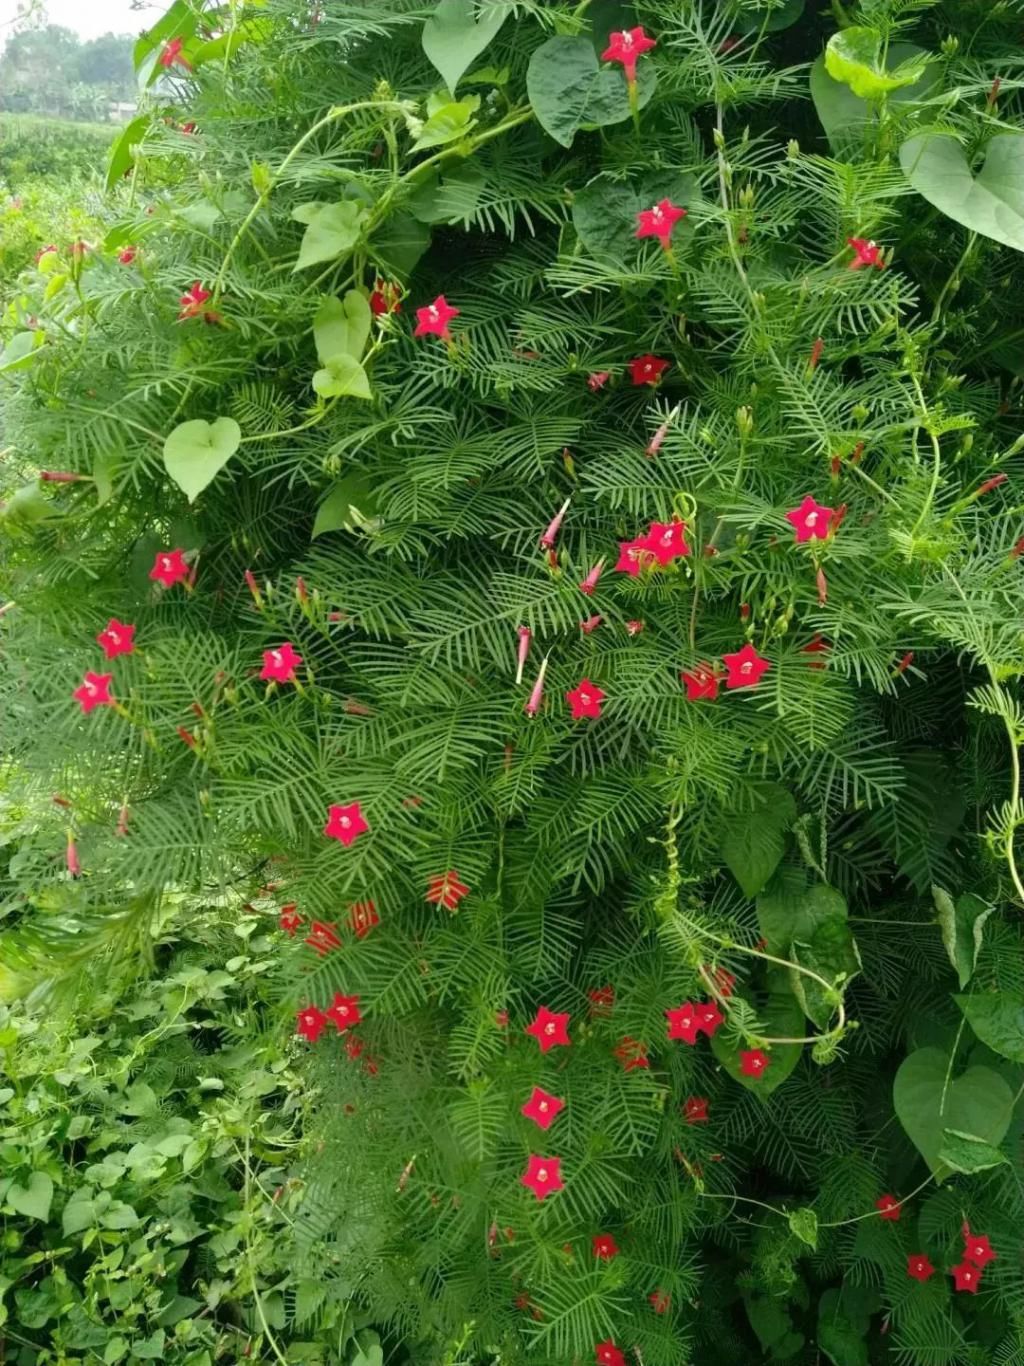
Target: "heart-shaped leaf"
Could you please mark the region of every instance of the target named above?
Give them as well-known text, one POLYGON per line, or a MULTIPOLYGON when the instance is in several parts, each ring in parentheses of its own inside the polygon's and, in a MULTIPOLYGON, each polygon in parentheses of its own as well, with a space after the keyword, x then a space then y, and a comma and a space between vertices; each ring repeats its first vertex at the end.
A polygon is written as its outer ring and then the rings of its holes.
POLYGON ((317 393, 326 398, 346 396, 369 400, 373 397, 367 376, 361 364, 352 356, 346 353, 340 353, 327 359, 323 367, 315 372, 313 379, 313 387, 317 393))
POLYGON ((353 531, 362 527, 372 527, 376 521, 377 505, 376 496, 368 479, 362 472, 357 471, 336 482, 319 507, 311 536, 313 540, 326 533, 337 530, 353 531))
MULTIPOLYGON (((591 44, 586 38, 560 35, 548 40, 532 53, 527 73, 527 92, 536 117, 544 129, 564 147, 570 147, 578 130, 615 124, 631 117, 627 87, 621 69, 601 65, 591 44)), ((641 108, 652 97, 656 84, 656 73, 648 62, 638 69, 638 95, 641 108)))
POLYGON ((811 1207, 803 1207, 791 1212, 788 1218, 789 1227, 796 1237, 813 1249, 817 1249, 818 1227, 818 1220, 816 1212, 811 1207))
POLYGON ((954 1171, 969 1174, 1008 1163, 1009 1159, 997 1148, 974 1135, 945 1128, 939 1157, 942 1162, 954 1171))
POLYGON ((761 32, 775 32, 789 27, 800 19, 804 12, 806 0, 783 0, 781 6, 768 14, 747 12, 736 14, 732 20, 732 28, 739 33, 755 34, 761 32))
MULTIPOLYGON (((770 1047, 770 1065, 759 1076, 749 1077, 740 1071, 740 1052, 746 1049, 747 1045, 738 1048, 717 1033, 711 1040, 711 1049, 731 1077, 757 1095, 765 1097, 773 1092, 791 1075, 799 1060, 802 1050, 801 1044, 777 1044, 770 1047)), ((769 994, 765 1003, 751 1002, 758 1018, 764 1023, 764 1034, 777 1037, 800 1037, 803 1033, 803 1019, 800 1007, 789 988, 785 974, 780 971, 769 973, 769 994)))
MULTIPOLYGON (((691 210, 701 199, 696 177, 671 172, 650 174, 634 184, 612 181, 599 177, 574 194, 572 208, 573 222, 581 241, 593 255, 620 262, 632 258, 643 245, 636 239, 637 215, 641 210, 649 209, 663 198, 668 198, 677 206, 691 210)), ((693 232, 692 220, 688 216, 677 223, 672 240, 674 245, 682 245, 693 232)))
POLYGON ((476 124, 475 115, 481 104, 479 95, 470 95, 459 101, 446 103, 437 108, 420 127, 412 147, 414 151, 445 145, 465 135, 476 124))
POLYGON ((996 908, 973 894, 965 894, 954 903, 950 895, 938 886, 932 886, 932 894, 944 945, 951 964, 956 971, 961 989, 965 987, 973 974, 982 945, 984 924, 996 908))
POLYGON ((136 117, 127 124, 115 141, 109 153, 106 180, 106 189, 113 189, 133 165, 135 149, 142 141, 151 123, 152 115, 148 113, 136 117))
POLYGON ((479 19, 475 17, 473 0, 440 0, 434 13, 425 23, 422 33, 422 44, 425 55, 444 80, 450 92, 454 94, 459 80, 475 59, 482 54, 501 28, 508 13, 507 6, 487 0, 480 7, 482 12, 479 19))
POLYGON ((914 57, 893 68, 887 65, 887 57, 881 33, 876 29, 864 26, 850 26, 833 35, 826 48, 825 63, 828 74, 835 80, 850 87, 854 94, 864 100, 875 101, 892 91, 916 83, 923 75, 927 59, 914 57))
POLYGON ((861 970, 861 961, 856 942, 847 922, 847 910, 842 898, 835 893, 843 909, 824 918, 807 939, 795 939, 790 950, 794 962, 814 972, 821 978, 836 986, 829 992, 814 979, 794 969, 790 971, 791 986, 807 1017, 820 1029, 826 1029, 836 1011, 838 999, 845 987, 861 970))
POLYGON ((28 368, 35 362, 40 338, 36 331, 22 331, 14 334, 9 343, 0 352, 0 373, 7 373, 28 368))
POLYGON ((1015 1063, 1024 1063, 1024 1004, 1018 994, 1007 992, 994 992, 968 996, 954 996, 955 1000, 979 1039, 995 1052, 1015 1063))
POLYGON ((757 899, 758 925, 771 953, 786 956, 793 941, 809 942, 819 927, 835 917, 845 921, 847 914, 846 901, 839 892, 823 883, 807 887, 805 871, 795 868, 782 868, 757 899))
POLYGON ((186 495, 191 503, 208 486, 238 448, 241 440, 241 431, 237 421, 227 417, 219 417, 212 423, 199 419, 187 421, 178 425, 165 439, 163 450, 165 467, 170 477, 186 495))
POLYGON ((312 202, 297 206, 291 213, 294 220, 307 224, 293 272, 309 266, 334 259, 352 248, 358 241, 366 210, 351 199, 332 204, 312 202))
POLYGON ((999 133, 988 142, 984 164, 975 176, 960 143, 952 135, 924 133, 907 139, 900 148, 900 165, 914 189, 944 214, 972 231, 1024 252, 1024 133, 999 133))
POLYGON ((337 354, 348 354, 358 361, 361 357, 370 332, 372 317, 369 303, 364 294, 357 290, 349 290, 343 298, 329 297, 324 299, 314 319, 313 330, 318 357, 322 365, 337 354))
POLYGON ((400 277, 408 276, 431 243, 430 230, 409 212, 401 210, 391 215, 379 231, 372 236, 367 245, 369 252, 373 259, 386 273, 400 277))
POLYGON ((44 1221, 48 1218, 54 1191, 53 1181, 47 1174, 37 1171, 32 1173, 26 1187, 16 1183, 9 1187, 5 1199, 17 1212, 28 1218, 44 1221))
POLYGON ((471 161, 453 167, 423 182, 408 202, 410 211, 419 222, 427 224, 438 223, 455 223, 466 220, 474 211, 487 182, 486 175, 481 167, 471 161))
POLYGON ((765 784, 762 789, 763 803, 751 813, 731 816, 726 820, 721 839, 721 855, 746 896, 753 898, 762 890, 777 868, 785 850, 785 834, 796 817, 796 805, 789 792, 775 784, 765 784))
POLYGON ((940 1158, 946 1128, 976 1136, 984 1142, 997 1147, 1007 1131, 1013 1110, 1013 1094, 999 1073, 982 1066, 974 1066, 946 1083, 951 1061, 947 1053, 935 1048, 923 1048, 909 1055, 897 1070, 893 1090, 894 1108, 902 1126, 922 1155, 938 1180, 944 1179, 951 1169, 940 1158))
MULTIPOLYGON (((829 142, 834 148, 863 138, 866 124, 874 117, 872 106, 853 92, 849 86, 833 78, 826 69, 825 55, 821 54, 811 66, 809 81, 812 100, 829 142)), ((935 62, 929 63, 916 81, 890 92, 888 101, 906 104, 925 99, 943 84, 943 68, 935 62)), ((897 67, 909 61, 926 59, 928 54, 915 44, 897 42, 890 45, 887 60, 889 65, 897 67)))

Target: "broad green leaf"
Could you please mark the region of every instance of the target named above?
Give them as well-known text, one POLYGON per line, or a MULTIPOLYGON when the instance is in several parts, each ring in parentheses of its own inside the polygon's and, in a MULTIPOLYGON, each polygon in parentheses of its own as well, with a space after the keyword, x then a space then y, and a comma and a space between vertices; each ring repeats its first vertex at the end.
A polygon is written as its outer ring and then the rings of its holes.
MULTIPOLYGON (((825 55, 821 54, 812 64, 809 77, 812 100, 829 142, 834 148, 863 138, 866 125, 875 117, 873 107, 854 93, 850 87, 834 79, 826 70, 825 55)), ((943 84, 943 67, 933 62, 928 64, 918 80, 889 93, 889 103, 908 104, 926 99, 943 84)), ((914 44, 898 42, 890 45, 887 61, 890 66, 897 67, 910 61, 926 59, 929 54, 914 44)))
MULTIPOLYGON (((732 1078, 764 1099, 780 1086, 791 1074, 799 1061, 802 1050, 801 1044, 777 1044, 770 1047, 770 1064, 759 1077, 748 1077, 740 1072, 740 1052, 746 1050, 747 1045, 737 1048, 719 1032, 711 1040, 711 1050, 732 1078)), ((788 985, 786 974, 780 970, 769 972, 769 993, 765 1003, 751 1002, 759 1020, 763 1022, 765 1035, 780 1037, 800 1037, 804 1033, 802 1012, 788 985)))
POLYGON ((314 319, 313 329, 317 353, 321 364, 326 364, 330 357, 340 354, 348 354, 358 361, 363 353, 372 323, 372 316, 367 297, 360 290, 349 290, 343 298, 329 297, 324 299, 314 319))
POLYGON ((891 91, 910 85, 919 80, 923 74, 927 58, 912 58, 894 68, 887 67, 882 36, 878 30, 863 26, 852 26, 841 30, 830 38, 825 54, 825 65, 828 73, 833 79, 846 85, 861 99, 876 101, 891 91))
POLYGON ((23 530, 61 514, 59 509, 52 500, 45 496, 37 483, 33 482, 17 489, 0 507, 0 523, 5 524, 12 528, 23 530))
POLYGON ((236 24, 215 38, 190 45, 189 56, 194 69, 208 62, 230 60, 243 44, 264 41, 273 31, 273 24, 268 19, 251 18, 236 24))
POLYGON ((331 204, 314 202, 299 205, 292 212, 293 219, 307 225, 294 268, 293 273, 309 266, 334 259, 348 251, 357 243, 366 214, 363 207, 350 199, 331 204))
POLYGON ((778 866, 785 849, 785 834, 796 817, 796 805, 789 792, 775 784, 764 784, 762 788, 763 804, 748 814, 729 816, 724 824, 721 840, 722 857, 746 896, 752 898, 762 890, 778 866))
POLYGON ((794 992, 808 1018, 820 1029, 826 1029, 836 1012, 838 997, 847 983, 861 971, 861 961, 854 937, 847 922, 846 906, 843 902, 842 912, 830 915, 821 922, 806 940, 794 939, 790 952, 794 962, 812 971, 835 987, 834 991, 828 991, 812 978, 794 969, 790 969, 790 979, 794 992))
POLYGON ((110 149, 106 179, 106 189, 113 189, 134 163, 134 150, 143 139, 150 125, 152 115, 144 114, 136 117, 126 125, 110 149))
POLYGON ((789 27, 799 20, 804 12, 806 0, 782 0, 782 5, 766 14, 747 11, 734 15, 732 22, 733 29, 743 34, 755 34, 761 32, 776 32, 789 27))
POLYGON ((893 1097, 894 1107, 900 1122, 938 1180, 945 1179, 950 1169, 940 1158, 946 1128, 974 1135, 996 1147, 1005 1135, 1012 1115, 1013 1095, 1008 1085, 997 1072, 982 1066, 973 1066, 958 1076, 951 1076, 948 1088, 945 1083, 950 1064, 949 1054, 934 1048, 924 1048, 911 1053, 902 1063, 894 1080, 893 1097))
MULTIPOLYGON (((562 146, 570 148, 577 130, 614 124, 630 118, 627 86, 620 68, 600 63, 592 45, 586 38, 560 35, 548 40, 532 53, 527 73, 527 92, 535 114, 542 127, 562 146)), ((647 61, 638 68, 638 94, 641 107, 652 97, 656 83, 656 74, 647 61)))
POLYGON ((794 1329, 790 1315, 791 1305, 783 1298, 757 1291, 743 1294, 743 1303, 750 1323, 765 1353, 774 1361, 785 1361, 799 1353, 805 1342, 804 1336, 794 1329))
POLYGON ((912 187, 942 213, 972 231, 1020 251, 1024 251, 1024 133, 1000 133, 988 142, 984 162, 977 174, 973 172, 964 150, 953 135, 926 132, 907 139, 900 148, 900 164, 912 187))
POLYGON ((146 89, 157 77, 163 68, 158 65, 159 56, 166 43, 177 37, 186 42, 194 36, 199 20, 199 13, 188 0, 175 0, 160 19, 140 36, 133 48, 133 62, 140 89, 146 89))
POLYGON ((956 1002, 979 1039, 993 1051, 1015 1063, 1024 1063, 1024 1002, 1018 993, 993 992, 966 996, 953 996, 956 1002))
POLYGON ((475 7, 472 0, 439 0, 434 14, 425 22, 422 34, 422 44, 425 55, 444 80, 450 92, 454 94, 459 81, 474 60, 482 54, 499 31, 508 13, 506 5, 487 0, 475 7), (480 10, 480 18, 476 17, 475 9, 480 10))
POLYGON ((408 202, 410 211, 418 221, 425 224, 442 223, 455 223, 466 220, 474 211, 486 184, 486 176, 482 168, 473 161, 467 161, 423 182, 408 202))
POLYGON ((458 139, 468 132, 476 124, 475 115, 481 103, 479 95, 470 95, 457 102, 446 103, 432 113, 420 128, 412 147, 412 151, 419 151, 433 147, 445 145, 458 139))
POLYGON ((868 1366, 869 1360, 867 1341, 871 1317, 880 1306, 880 1293, 872 1288, 846 1283, 839 1289, 828 1289, 822 1295, 818 1304, 817 1345, 834 1366, 868 1366))
POLYGON ((339 353, 326 361, 323 367, 315 372, 312 383, 316 393, 326 398, 347 396, 370 400, 372 396, 368 378, 361 364, 352 356, 346 353, 339 353))
MULTIPOLYGON (((649 174, 633 184, 612 181, 599 177, 574 194, 572 205, 573 223, 579 238, 592 254, 619 262, 633 257, 644 245, 636 239, 637 214, 667 197, 677 206, 691 210, 701 199, 696 177, 670 172, 649 174)), ((688 216, 677 223, 672 240, 674 245, 683 246, 694 231, 692 221, 688 216)))
POLYGON ((779 870, 756 900, 758 924, 770 952, 785 956, 794 941, 810 942, 820 926, 835 918, 845 921, 848 913, 845 900, 839 892, 824 884, 806 885, 806 875, 803 869, 787 867, 779 870))
POLYGON ((419 221, 409 212, 403 210, 391 215, 379 231, 373 235, 367 244, 369 253, 377 265, 388 275, 403 278, 409 275, 430 244, 431 236, 429 228, 419 221))
POLYGON ((48 1218, 54 1191, 53 1181, 45 1172, 35 1171, 30 1176, 26 1186, 16 1182, 9 1187, 5 1199, 16 1212, 26 1217, 44 1222, 48 1218))
POLYGON ((946 1128, 939 1156, 941 1161, 954 1171, 964 1174, 970 1174, 1008 1163, 1009 1159, 996 1147, 975 1135, 946 1128))
POLYGON ((241 430, 234 418, 220 417, 211 423, 198 419, 179 424, 165 439, 163 450, 165 468, 171 478, 192 502, 207 487, 236 451, 241 441, 241 430))
POLYGON ((0 373, 11 373, 29 368, 35 361, 40 339, 38 332, 30 330, 16 333, 0 353, 0 373))
POLYGON ((984 924, 996 908, 973 894, 963 894, 954 905, 951 895, 933 884, 932 893, 943 942, 951 964, 958 974, 958 982, 961 989, 966 986, 974 972, 982 945, 984 924))
POLYGON ((96 1206, 94 1201, 87 1195, 82 1199, 77 1192, 75 1196, 64 1208, 62 1218, 62 1228, 65 1236, 80 1232, 94 1224, 96 1219, 96 1206))
POLYGON ((818 1225, 817 1213, 811 1208, 805 1207, 792 1211, 788 1219, 789 1228, 797 1238, 813 1249, 817 1249, 818 1225))
POLYGON ((319 507, 311 535, 313 540, 326 533, 337 530, 353 531, 365 527, 373 528, 377 521, 377 507, 376 496, 367 476, 360 471, 356 471, 337 481, 319 507))
POLYGON ((126 1203, 114 1200, 100 1216, 100 1224, 106 1229, 122 1231, 135 1227, 140 1221, 139 1217, 134 1209, 126 1203))

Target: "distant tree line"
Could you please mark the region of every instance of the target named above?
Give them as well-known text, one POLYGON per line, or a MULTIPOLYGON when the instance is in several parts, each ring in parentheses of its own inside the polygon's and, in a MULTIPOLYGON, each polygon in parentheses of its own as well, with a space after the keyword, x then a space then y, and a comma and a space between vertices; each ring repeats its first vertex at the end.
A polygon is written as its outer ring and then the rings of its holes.
POLYGON ((39 28, 25 29, 12 35, 0 55, 0 112, 41 114, 85 121, 107 121, 111 102, 126 103, 135 100, 136 90, 131 56, 134 36, 109 33, 84 42, 68 28, 52 24, 39 28))

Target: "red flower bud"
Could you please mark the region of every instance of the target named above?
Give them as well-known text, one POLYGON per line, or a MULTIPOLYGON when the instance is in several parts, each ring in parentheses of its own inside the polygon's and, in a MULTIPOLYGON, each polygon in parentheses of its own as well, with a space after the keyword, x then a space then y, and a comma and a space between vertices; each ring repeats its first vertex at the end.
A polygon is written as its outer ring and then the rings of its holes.
POLYGON ((1008 480, 1009 476, 1005 473, 998 473, 983 483, 976 492, 975 497, 979 497, 991 491, 1000 486, 1008 480))
POLYGON ((808 362, 808 369, 811 373, 816 369, 824 350, 824 339, 819 337, 814 340, 808 362))

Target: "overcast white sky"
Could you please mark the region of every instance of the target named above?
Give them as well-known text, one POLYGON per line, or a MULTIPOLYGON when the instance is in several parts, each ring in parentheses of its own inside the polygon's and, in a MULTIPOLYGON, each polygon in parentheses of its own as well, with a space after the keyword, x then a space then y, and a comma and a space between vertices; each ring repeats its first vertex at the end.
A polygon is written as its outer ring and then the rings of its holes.
MULTIPOLYGON (((77 32, 82 38, 92 38, 109 31, 120 33, 138 33, 167 7, 167 0, 112 0, 37 0, 36 5, 42 9, 50 22, 65 26, 77 32)), ((29 8, 25 0, 0 0, 0 46, 9 31, 7 24, 23 9, 29 8)))

